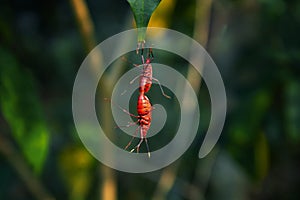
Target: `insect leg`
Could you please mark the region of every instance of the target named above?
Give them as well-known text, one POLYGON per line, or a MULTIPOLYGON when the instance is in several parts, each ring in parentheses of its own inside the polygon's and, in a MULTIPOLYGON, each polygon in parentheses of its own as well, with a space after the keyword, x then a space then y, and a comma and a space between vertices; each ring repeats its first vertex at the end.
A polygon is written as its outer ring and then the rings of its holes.
POLYGON ((136 76, 132 81, 131 79, 130 84, 133 84, 134 81, 140 77, 140 75, 136 76))
POLYGON ((152 80, 155 80, 158 84, 160 88, 163 95, 164 97, 165 95, 165 97, 170 99, 171 97, 165 94, 163 89, 158 79, 157 79, 153 77, 152 76, 152 80))
POLYGON ((153 52, 151 47, 150 47, 148 53, 148 55, 149 59, 151 55, 152 59, 154 58, 153 52))
POLYGON ((130 151, 131 152, 133 152, 136 148, 137 152, 138 154, 139 152, 140 145, 142 144, 142 143, 144 139, 145 138, 141 138, 137 146, 130 151))
POLYGON ((145 138, 146 147, 147 147, 148 156, 150 159, 150 152, 148 144, 147 138, 145 138))
POLYGON ((131 144, 133 140, 136 136, 138 132, 139 126, 138 126, 134 134, 129 142, 124 149, 126 150, 131 144))
POLYGON ((137 146, 130 151, 131 152, 133 152, 136 148, 138 154, 139 152, 139 150, 140 146, 145 139, 145 141, 148 154, 149 159, 151 155, 150 152, 148 142, 146 137, 144 137, 142 132, 142 128, 140 129, 141 131, 141 138, 137 146))

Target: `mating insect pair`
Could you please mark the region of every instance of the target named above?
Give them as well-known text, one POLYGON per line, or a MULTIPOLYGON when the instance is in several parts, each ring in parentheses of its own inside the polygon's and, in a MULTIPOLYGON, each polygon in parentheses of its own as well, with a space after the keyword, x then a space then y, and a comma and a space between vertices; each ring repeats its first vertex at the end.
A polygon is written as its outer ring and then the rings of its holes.
POLYGON ((162 93, 166 98, 170 98, 170 96, 166 95, 164 92, 159 80, 153 77, 152 68, 153 53, 151 48, 149 48, 148 55, 146 61, 144 59, 143 54, 143 50, 141 57, 142 61, 142 65, 134 65, 137 67, 142 67, 142 69, 141 74, 133 79, 130 83, 131 84, 137 79, 139 78, 139 95, 137 103, 137 111, 138 115, 137 116, 132 114, 128 111, 122 108, 121 109, 126 113, 133 117, 137 118, 137 120, 133 125, 137 124, 138 126, 132 138, 128 144, 126 145, 125 149, 129 148, 133 140, 136 136, 139 130, 140 134, 140 139, 139 143, 129 152, 133 152, 136 148, 137 154, 139 151, 140 145, 141 145, 143 141, 145 141, 148 153, 148 157, 150 157, 150 152, 147 139, 147 133, 150 127, 152 118, 152 113, 153 107, 149 99, 146 95, 146 94, 150 89, 152 85, 152 81, 154 80, 158 83, 162 93))

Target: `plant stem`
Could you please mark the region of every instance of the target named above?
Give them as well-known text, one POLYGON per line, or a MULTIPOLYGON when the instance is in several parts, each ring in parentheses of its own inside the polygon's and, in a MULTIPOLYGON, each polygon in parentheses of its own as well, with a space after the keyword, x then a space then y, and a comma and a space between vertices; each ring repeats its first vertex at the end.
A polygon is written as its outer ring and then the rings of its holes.
POLYGON ((16 171, 24 182, 26 186, 30 192, 36 199, 45 200, 54 200, 55 198, 45 189, 43 185, 37 177, 35 176, 27 165, 25 161, 19 153, 14 147, 12 143, 2 134, 0 132, 0 153, 4 155, 4 156, 10 164, 16 171))
MULTIPOLYGON (((95 36, 94 25, 90 16, 89 11, 86 4, 84 0, 70 0, 71 5, 73 9, 81 36, 83 40, 87 53, 94 49, 93 53, 91 57, 91 65, 93 72, 97 72, 103 67, 102 60, 102 54, 99 48, 93 48, 97 45, 95 36)), ((101 172, 102 178, 102 188, 100 188, 101 194, 99 199, 106 199, 115 200, 116 198, 117 186, 115 173, 112 169, 102 165, 99 166, 101 172)), ((103 76, 103 80, 107 83, 107 88, 110 88, 112 84, 106 76, 103 76)), ((112 127, 112 120, 104 122, 106 127, 112 127)), ((107 95, 107 90, 102 92, 107 95)), ((106 109, 102 105, 101 110, 106 109)), ((104 111, 106 117, 107 112, 104 111)))

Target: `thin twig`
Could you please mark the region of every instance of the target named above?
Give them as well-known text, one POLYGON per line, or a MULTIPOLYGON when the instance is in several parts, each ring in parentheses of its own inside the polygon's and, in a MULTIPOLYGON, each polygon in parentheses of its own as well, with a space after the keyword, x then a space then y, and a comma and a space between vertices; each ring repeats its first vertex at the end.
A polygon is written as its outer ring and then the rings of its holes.
MULTIPOLYGON (((212 0, 208 0, 204 1, 200 0, 196 0, 196 11, 194 29, 194 34, 193 38, 204 46, 208 45, 207 44, 209 32, 210 14, 211 16, 210 9, 211 11, 212 0)), ((154 195, 154 199, 165 199, 168 193, 175 184, 177 171, 178 171, 179 163, 169 168, 169 167, 163 170, 154 195)), ((196 92, 199 93, 200 88, 201 84, 201 76, 193 74, 192 66, 189 66, 187 77, 188 81, 196 92)), ((195 59, 201 60, 200 62, 204 62, 201 59, 197 58, 190 58, 195 59)), ((199 63, 202 65, 203 67, 203 63, 199 63)))
POLYGON ((10 164, 16 171, 24 182, 26 186, 30 192, 36 199, 43 200, 54 200, 55 198, 48 192, 40 181, 33 173, 30 169, 25 161, 19 153, 14 147, 12 143, 2 134, 0 132, 0 152, 7 160, 10 164))
MULTIPOLYGON (((77 22, 87 53, 88 53, 97 45, 95 36, 94 25, 90 16, 89 11, 86 4, 84 0, 70 0, 71 5, 74 11, 77 22)), ((113 200, 117 199, 116 195, 117 191, 117 186, 115 173, 112 169, 100 164, 100 169, 102 177, 102 182, 100 190, 101 191, 99 199, 108 199, 113 200)), ((102 53, 99 48, 95 48, 93 52, 90 56, 91 60, 92 70, 96 73, 103 68, 102 59, 102 53)), ((112 82, 105 76, 102 77, 105 82, 107 87, 103 92, 105 96, 111 88, 112 82)), ((107 127, 112 127, 112 121, 105 117, 104 126, 104 130, 107 130, 107 127)), ((105 114, 106 117, 109 112, 103 105, 101 109, 105 114)))
MULTIPOLYGON (((200 0, 196 0, 196 10, 194 27, 194 31, 193 38, 201 44, 204 48, 207 46, 209 35, 209 27, 211 15, 211 12, 212 0, 204 0, 206 1, 200 0)), ((188 72, 187 74, 187 78, 189 81, 194 90, 195 90, 198 94, 200 89, 202 80, 201 76, 200 76, 192 70, 194 66, 189 66, 188 72)), ((190 59, 196 59, 197 61, 200 65, 202 70, 203 70, 203 58, 199 58, 198 54, 197 57, 193 57, 190 59)))
POLYGON ((90 52, 96 45, 96 40, 95 36, 94 25, 89 14, 89 13, 88 9, 84 0, 70 0, 71 5, 73 9, 79 29, 82 38, 87 52, 90 52))
MULTIPOLYGON (((196 11, 194 27, 194 31, 193 38, 197 41, 206 49, 207 45, 209 37, 209 29, 211 18, 211 14, 212 0, 196 0, 196 11)), ((202 81, 202 77, 195 73, 193 73, 192 66, 189 66, 189 69, 187 74, 187 78, 191 84, 193 88, 197 93, 199 96, 202 81)), ((203 183, 202 187, 199 191, 194 193, 189 197, 192 199, 205 199, 205 198, 204 194, 207 187, 208 181, 209 183, 210 174, 208 174, 204 181, 201 183, 203 183)), ((202 71, 203 71, 204 63, 204 57, 200 58, 199 57, 197 58, 193 57, 190 59, 196 59, 200 66, 202 71)), ((195 167, 195 171, 199 169, 199 163, 202 161, 198 161, 195 167)), ((199 180, 200 177, 197 176, 195 181, 199 180)), ((214 163, 214 161, 211 162, 214 163)), ((211 166, 212 167, 213 163, 211 166)))
POLYGON ((164 169, 163 171, 158 182, 156 189, 152 198, 154 200, 161 200, 166 199, 166 197, 169 192, 172 188, 175 182, 176 178, 177 171, 179 166, 179 161, 164 169))

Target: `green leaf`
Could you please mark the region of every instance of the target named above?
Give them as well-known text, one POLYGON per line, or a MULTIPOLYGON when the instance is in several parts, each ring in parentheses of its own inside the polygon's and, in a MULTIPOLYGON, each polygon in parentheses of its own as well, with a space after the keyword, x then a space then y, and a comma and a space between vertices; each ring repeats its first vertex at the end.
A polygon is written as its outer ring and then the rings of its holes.
POLYGON ((16 140, 25 158, 36 173, 40 172, 44 163, 47 153, 49 141, 49 133, 42 116, 41 107, 34 86, 33 78, 28 71, 22 69, 13 55, 0 47, 0 104, 3 115, 10 127, 13 138, 16 140))
POLYGON ((299 125, 300 118, 300 96, 299 92, 300 90, 300 85, 299 81, 294 80, 290 80, 285 87, 285 101, 286 99, 285 106, 285 114, 286 126, 288 138, 289 139, 291 143, 296 145, 300 143, 300 123, 299 125))
POLYGON ((237 141, 240 145, 244 145, 250 143, 255 139, 260 128, 260 126, 270 106, 271 100, 271 94, 265 89, 261 89, 254 92, 254 94, 247 96, 246 100, 244 100, 235 116, 234 121, 231 123, 230 128, 231 136, 233 140, 237 141))
POLYGON ((236 113, 232 116, 230 125, 229 126, 229 137, 228 148, 231 153, 248 171, 252 175, 258 178, 262 178, 265 174, 264 174, 268 167, 268 146, 265 140, 267 140, 264 135, 262 135, 261 131, 263 124, 265 118, 268 113, 272 100, 272 94, 268 88, 262 88, 255 91, 251 94, 247 94, 241 102, 239 107, 236 109, 236 113), (252 164, 256 164, 265 158, 266 160, 259 167, 252 164), (260 143, 256 144, 258 140, 260 143), (257 152, 262 151, 259 153, 257 152))
POLYGON ((152 14, 159 4, 161 0, 127 0, 131 7, 136 23, 136 25, 138 29, 138 42, 140 43, 144 41, 145 39, 146 32, 146 28, 148 25, 150 18, 152 14))

